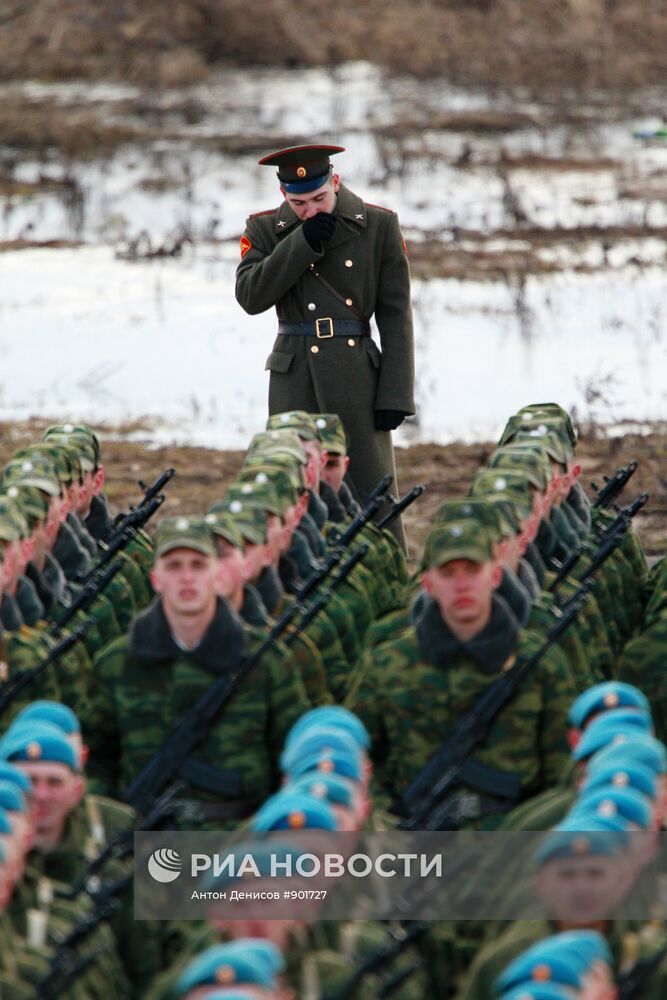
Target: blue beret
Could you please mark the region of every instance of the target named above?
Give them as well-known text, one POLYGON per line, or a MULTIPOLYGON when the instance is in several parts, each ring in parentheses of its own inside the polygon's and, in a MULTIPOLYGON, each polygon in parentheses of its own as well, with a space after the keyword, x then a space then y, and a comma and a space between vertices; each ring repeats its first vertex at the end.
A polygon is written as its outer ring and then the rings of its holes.
POLYGON ((27 809, 27 804, 25 796, 18 786, 14 783, 0 778, 0 807, 10 812, 25 812, 27 809))
POLYGON ((287 736, 285 743, 286 751, 296 739, 301 737, 304 733, 313 729, 323 727, 328 728, 332 727, 344 730, 352 736, 362 749, 367 750, 370 746, 370 737, 366 728, 358 716, 341 706, 337 705, 328 705, 315 708, 306 712, 294 723, 287 736))
POLYGON ((640 709, 650 715, 650 706, 647 698, 639 689, 632 685, 618 681, 608 681, 596 685, 583 692, 575 701, 570 709, 569 718, 570 723, 577 729, 582 729, 584 725, 591 715, 621 708, 629 708, 640 709))
POLYGON ((11 825, 7 813, 4 808, 0 807, 0 835, 11 835, 12 831, 11 825))
POLYGON ((354 781, 360 781, 362 777, 362 763, 360 754, 357 750, 353 753, 340 751, 319 752, 298 758, 290 767, 286 773, 290 781, 294 780, 299 776, 307 773, 328 774, 336 774, 354 781))
POLYGON ((292 792, 288 786, 267 800, 250 821, 250 828, 256 832, 267 832, 273 830, 323 829, 324 830, 336 830, 336 821, 332 811, 326 802, 302 792, 292 792))
POLYGON ((657 774, 663 774, 667 772, 667 751, 661 742, 649 734, 637 731, 636 733, 625 737, 622 742, 613 744, 598 751, 591 759, 588 764, 589 769, 594 762, 597 767, 612 761, 620 762, 624 765, 631 761, 653 771, 657 774))
POLYGON ((295 793, 304 793, 327 802, 348 807, 353 805, 353 797, 354 787, 349 780, 334 774, 312 774, 307 773, 291 781, 285 788, 295 793))
POLYGON ((535 853, 535 864, 540 866, 552 860, 579 857, 617 855, 626 849, 629 843, 629 834, 625 822, 617 817, 604 819, 592 814, 570 815, 552 830, 541 842, 535 853))
MULTIPOLYGON (((0 758, 0 780, 12 783, 25 794, 29 794, 32 790, 32 785, 29 777, 22 772, 15 766, 0 758)), ((0 743, 0 756, 2 751, 0 743)))
POLYGON ((69 707, 61 703, 47 700, 38 700, 29 704, 16 715, 11 728, 20 722, 29 721, 44 721, 60 727, 67 735, 80 732, 80 726, 77 716, 69 707))
POLYGON ((601 787, 610 786, 617 788, 631 788, 645 795, 650 799, 655 799, 658 779, 655 771, 631 759, 623 763, 616 755, 610 760, 598 762, 601 753, 594 756, 587 766, 586 779, 580 792, 584 794, 601 787))
POLYGON ((612 817, 619 816, 629 823, 633 823, 644 829, 648 829, 651 823, 652 813, 652 804, 650 798, 629 787, 621 788, 612 785, 608 785, 587 791, 582 790, 570 814, 572 816, 586 814, 598 815, 602 817, 612 817))
POLYGON ((575 994, 567 987, 548 982, 528 982, 511 988, 498 994, 499 1000, 574 1000, 575 994))
POLYGON ((572 754, 575 761, 583 760, 604 747, 621 742, 628 736, 638 732, 644 732, 650 735, 652 726, 650 717, 639 711, 620 709, 607 712, 593 720, 583 733, 572 754))
POLYGON ((209 947, 188 964, 176 983, 177 995, 182 996, 197 986, 206 985, 235 986, 239 984, 255 985, 271 988, 275 985, 276 966, 269 963, 265 952, 260 953, 244 945, 244 939, 209 947))
POLYGON ((281 769, 289 774, 293 765, 299 758, 317 753, 328 752, 338 750, 359 756, 361 752, 358 742, 345 730, 331 726, 320 726, 314 729, 308 728, 299 736, 287 743, 281 755, 280 762, 281 769))
POLYGON ((4 738, 0 747, 0 753, 4 759, 15 762, 33 762, 63 763, 74 771, 79 770, 76 752, 61 729, 42 722, 26 723, 11 728, 4 738))
POLYGON ((589 969, 592 963, 601 958, 609 961, 609 953, 602 938, 598 944, 589 936, 582 940, 567 933, 552 936, 536 942, 510 963, 496 981, 496 989, 505 991, 522 986, 530 991, 536 986, 547 985, 576 988, 580 986, 582 978, 589 969))

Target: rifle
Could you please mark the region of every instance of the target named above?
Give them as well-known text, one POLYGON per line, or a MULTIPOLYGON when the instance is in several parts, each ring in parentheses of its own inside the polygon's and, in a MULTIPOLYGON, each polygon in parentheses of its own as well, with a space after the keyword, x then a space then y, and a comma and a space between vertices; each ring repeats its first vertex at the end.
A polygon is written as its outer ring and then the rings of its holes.
POLYGON ((460 824, 452 817, 450 805, 446 797, 461 781, 463 768, 474 749, 485 741, 496 718, 512 699, 523 681, 571 624, 592 586, 589 580, 579 588, 555 624, 548 632, 543 643, 536 652, 504 673, 488 687, 475 706, 461 718, 449 735, 416 776, 400 798, 397 810, 404 818, 398 825, 399 829, 411 831, 420 830, 456 830, 460 824))
POLYGON ((297 628, 286 637, 283 641, 286 646, 291 646, 299 635, 303 632, 322 609, 328 602, 337 586, 347 578, 358 563, 363 559, 370 549, 369 543, 364 543, 340 566, 337 575, 328 588, 322 589, 322 593, 311 605, 307 611, 302 611, 302 617, 297 628))
POLYGON ((175 782, 164 794, 157 799, 149 813, 140 824, 119 832, 88 865, 80 877, 67 892, 59 894, 60 898, 74 899, 83 892, 94 898, 99 890, 96 873, 110 860, 122 861, 134 852, 134 833, 158 829, 158 825, 162 820, 178 811, 179 804, 175 799, 184 787, 182 782, 175 782))
POLYGON ((560 566, 556 576, 549 587, 550 592, 555 593, 563 581, 570 573, 581 557, 586 553, 592 553, 591 563, 582 577, 582 581, 590 578, 611 554, 629 528, 633 519, 649 499, 649 494, 643 493, 636 498, 632 503, 620 510, 616 518, 602 534, 600 544, 597 549, 592 549, 588 541, 581 542, 560 566))
POLYGON ((612 506, 638 467, 638 462, 635 459, 626 466, 619 469, 610 477, 604 476, 605 486, 600 488, 594 483, 591 484, 597 495, 595 500, 592 505, 593 508, 608 508, 612 506))
POLYGON ((31 684, 53 663, 83 638, 92 623, 92 619, 87 619, 74 630, 51 648, 45 658, 34 668, 30 670, 19 671, 0 686, 0 714, 4 711, 7 706, 19 693, 31 684))
POLYGON ((621 974, 617 977, 616 984, 618 988, 618 1000, 640 1000, 645 995, 644 989, 648 984, 652 975, 656 972, 663 961, 667 956, 667 944, 652 955, 638 961, 626 972, 621 974))
POLYGON ((139 531, 164 503, 166 498, 162 490, 175 474, 175 469, 169 468, 148 488, 141 480, 138 485, 145 490, 144 496, 138 505, 131 508, 127 514, 118 514, 111 534, 107 541, 99 543, 104 553, 82 583, 84 584, 105 566, 134 539, 139 531))
POLYGON ((98 948, 88 955, 81 956, 75 963, 71 962, 72 952, 103 922, 110 918, 119 905, 119 897, 133 881, 133 873, 131 872, 103 887, 93 896, 94 904, 93 908, 76 922, 66 936, 59 942, 57 951, 45 976, 40 979, 36 985, 36 993, 38 997, 48 1000, 59 996, 72 979, 75 969, 77 977, 106 949, 98 948))
POLYGON ((254 653, 243 658, 235 671, 217 680, 209 686, 173 728, 161 747, 123 793, 123 798, 139 812, 145 814, 154 800, 178 772, 193 750, 205 737, 216 716, 233 696, 240 682, 271 647, 295 617, 304 612, 303 600, 310 595, 341 560, 346 547, 365 525, 384 501, 384 496, 393 478, 388 475, 376 487, 364 508, 339 538, 335 548, 300 588, 292 602, 271 630, 268 637, 254 653))
POLYGON ((68 624, 80 611, 87 612, 112 579, 121 570, 121 560, 116 560, 105 569, 96 570, 86 581, 76 595, 69 606, 65 608, 58 618, 50 621, 50 635, 55 638, 59 637, 68 624))
MULTIPOLYGON (((423 921, 407 921, 400 925, 399 930, 390 932, 390 942, 376 950, 362 960, 352 974, 334 991, 325 994, 323 1000, 347 1000, 368 975, 380 974, 413 943, 427 931, 429 924, 423 921)), ((401 969, 381 987, 378 995, 382 997, 388 996, 410 975, 418 968, 418 963, 409 966, 407 970, 401 969)))
POLYGON ((425 486, 421 485, 415 485, 400 501, 393 501, 391 508, 380 521, 377 522, 375 526, 381 530, 389 526, 395 520, 417 499, 422 496, 425 491, 425 486))

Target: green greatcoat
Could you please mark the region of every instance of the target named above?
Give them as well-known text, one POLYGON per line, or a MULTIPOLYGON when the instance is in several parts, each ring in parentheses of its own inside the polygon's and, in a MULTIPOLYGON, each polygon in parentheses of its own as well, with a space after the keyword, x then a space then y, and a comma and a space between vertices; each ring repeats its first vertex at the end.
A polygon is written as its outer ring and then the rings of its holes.
MULTIPOLYGON (((110 644, 96 657, 91 684, 90 710, 82 720, 83 735, 90 749, 88 772, 93 791, 116 797, 160 749, 178 721, 217 678, 235 668, 244 654, 252 654, 264 637, 254 629, 246 631, 220 598, 212 623, 199 645, 192 651, 182 651, 173 640, 159 598, 134 621, 130 635, 110 644)), ((247 815, 279 785, 278 761, 286 734, 299 716, 311 707, 297 671, 276 646, 268 650, 237 685, 235 692, 189 759, 196 772, 189 774, 185 797, 200 802, 232 805, 247 815)))
POLYGON ((361 495, 369 493, 383 476, 396 473, 390 433, 374 430, 374 410, 391 409, 410 414, 415 413, 413 339, 408 262, 396 213, 366 203, 341 184, 336 204, 337 228, 322 252, 313 251, 304 236, 298 218, 285 200, 278 208, 248 218, 241 245, 250 244, 237 269, 236 298, 248 314, 259 314, 275 306, 279 320, 298 323, 319 319, 350 320, 375 317, 381 348, 369 337, 336 336, 326 339, 296 335, 278 335, 265 367, 271 372, 269 387, 269 413, 292 409, 339 414, 349 436, 350 478, 361 495), (350 308, 333 295, 315 275, 315 269, 339 294, 353 303, 350 308))

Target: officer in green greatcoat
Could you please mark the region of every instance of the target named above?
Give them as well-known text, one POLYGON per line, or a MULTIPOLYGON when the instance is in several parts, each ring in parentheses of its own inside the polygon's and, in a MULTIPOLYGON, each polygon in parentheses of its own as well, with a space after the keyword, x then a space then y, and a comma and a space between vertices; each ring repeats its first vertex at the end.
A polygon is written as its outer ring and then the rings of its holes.
POLYGON ((408 259, 395 212, 366 203, 341 183, 328 157, 344 150, 333 146, 302 146, 273 153, 258 162, 277 166, 284 202, 277 208, 248 217, 241 241, 241 261, 237 269, 236 298, 247 312, 255 315, 275 306, 278 318, 278 335, 265 365, 270 374, 269 413, 296 409, 339 414, 350 436, 350 479, 359 495, 368 494, 385 474, 396 474, 390 432, 415 411, 413 338, 408 259), (370 320, 373 315, 379 333, 380 349, 371 337, 370 320))

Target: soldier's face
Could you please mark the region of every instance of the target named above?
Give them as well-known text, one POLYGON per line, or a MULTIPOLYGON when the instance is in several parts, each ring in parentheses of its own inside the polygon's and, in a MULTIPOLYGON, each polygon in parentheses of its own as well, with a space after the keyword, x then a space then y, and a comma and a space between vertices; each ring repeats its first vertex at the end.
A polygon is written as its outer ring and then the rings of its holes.
POLYGON ((267 514, 267 531, 268 543, 271 553, 271 561, 277 563, 280 557, 282 549, 284 532, 281 518, 277 515, 271 514, 267 514))
POLYGON ((262 572, 266 567, 270 566, 273 560, 273 554, 270 544, 258 544, 246 543, 245 550, 247 580, 251 583, 259 579, 262 572))
POLYGON ((320 212, 332 213, 335 207, 337 194, 340 184, 339 175, 334 174, 323 186, 309 193, 296 195, 288 193, 285 189, 281 188, 285 199, 300 220, 305 221, 313 217, 320 212))
POLYGON ((219 594, 228 600, 237 596, 245 583, 246 577, 246 562, 242 553, 239 549, 222 539, 218 539, 217 545, 219 558, 218 563, 217 589, 219 594))
POLYGON ((538 874, 536 882, 539 896, 545 901, 552 919, 584 926, 596 921, 607 919, 626 894, 634 879, 634 870, 625 857, 617 855, 577 857, 551 861, 543 865, 538 874))
POLYGON ((169 552, 158 560, 151 574, 151 581, 156 592, 161 596, 166 609, 175 614, 191 616, 198 615, 210 609, 215 603, 218 568, 218 559, 190 549, 178 548, 169 552))
POLYGON ((45 531, 47 547, 51 549, 55 543, 59 531, 62 518, 61 514, 62 500, 58 497, 50 497, 45 531))
POLYGON ((480 564, 467 559, 456 559, 424 572, 423 583, 425 589, 435 600, 445 621, 453 627, 473 625, 486 620, 490 612, 493 589, 498 586, 503 571, 497 561, 490 561, 480 564))
POLYGON ((320 477, 338 494, 349 465, 349 456, 333 454, 329 452, 327 455, 326 461, 320 477))
POLYGON ((84 788, 82 779, 63 763, 42 761, 33 763, 27 762, 18 764, 19 768, 30 777, 32 786, 31 805, 35 831, 35 844, 38 849, 52 849, 62 835, 67 817, 80 800, 83 794, 84 788))
POLYGON ((305 479, 307 487, 314 490, 318 489, 322 468, 327 454, 323 451, 318 441, 301 441, 308 458, 305 473, 305 479))
POLYGON ((3 585, 3 591, 11 592, 16 582, 20 568, 20 542, 6 542, 4 546, 4 562, 2 563, 3 585))

